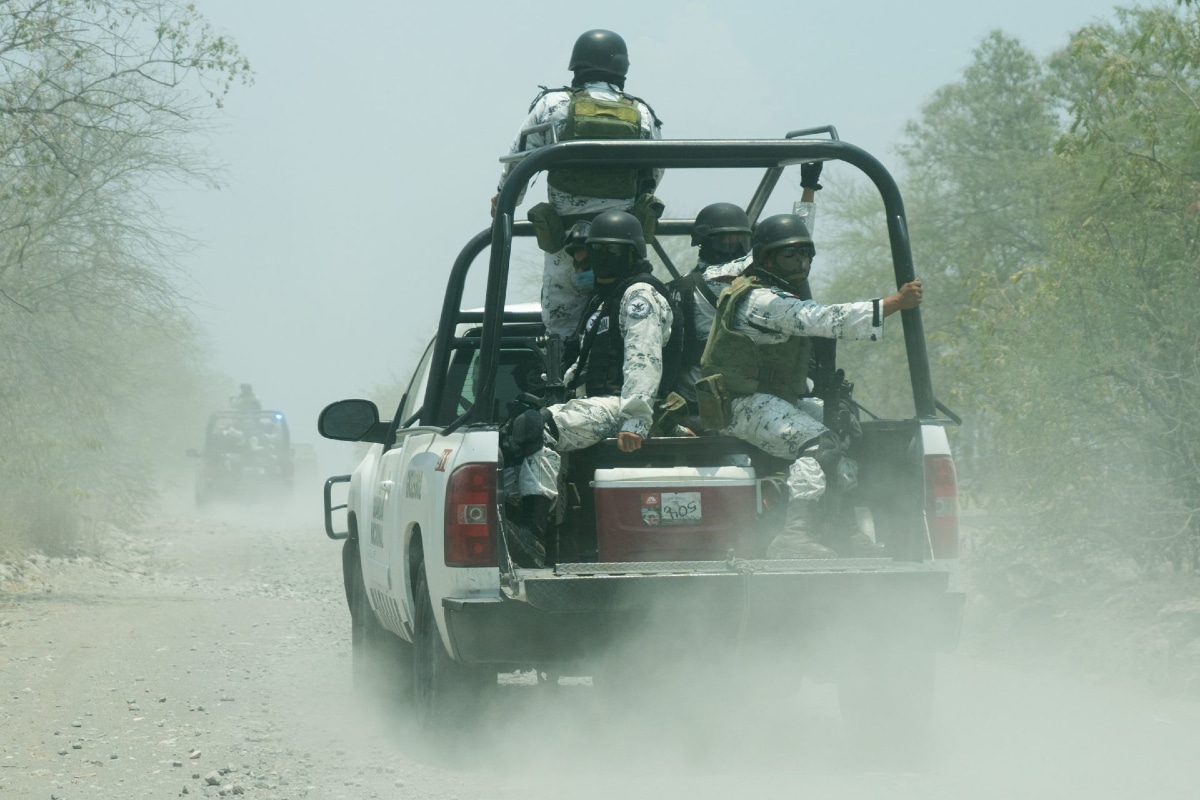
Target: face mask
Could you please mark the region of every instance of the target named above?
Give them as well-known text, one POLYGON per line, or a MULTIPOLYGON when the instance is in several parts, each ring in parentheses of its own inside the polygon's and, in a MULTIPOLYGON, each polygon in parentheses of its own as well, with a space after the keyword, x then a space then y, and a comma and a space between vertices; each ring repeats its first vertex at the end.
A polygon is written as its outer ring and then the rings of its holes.
POLYGON ((701 247, 699 253, 701 259, 708 264, 725 263, 746 255, 750 250, 750 236, 733 236, 726 234, 718 234, 709 237, 701 247))
POLYGON ((578 271, 573 274, 573 282, 576 288, 582 293, 589 293, 593 291, 595 286, 595 273, 589 269, 588 270, 578 271))
POLYGON ((601 284, 612 283, 627 273, 632 263, 632 251, 626 247, 607 245, 598 246, 592 245, 588 247, 588 260, 594 274, 596 282, 601 284))

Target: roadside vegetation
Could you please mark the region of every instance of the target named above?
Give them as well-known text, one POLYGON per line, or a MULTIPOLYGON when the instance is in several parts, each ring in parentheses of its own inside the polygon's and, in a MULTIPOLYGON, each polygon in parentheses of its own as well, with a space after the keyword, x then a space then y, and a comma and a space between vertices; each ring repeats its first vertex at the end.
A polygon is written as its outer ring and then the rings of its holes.
MULTIPOLYGON (((959 80, 937 90, 904 135, 898 181, 904 190, 917 272, 928 288, 923 315, 939 397, 966 420, 956 439, 964 512, 975 520, 966 555, 976 583, 977 632, 1011 654, 1021 649, 1011 630, 1035 634, 1038 657, 1155 681, 1200 694, 1200 296, 1200 10, 1190 2, 1176 6, 1115 11, 1111 22, 1082 28, 1055 54, 1043 60, 999 31, 983 40, 959 80), (1110 624, 1135 633, 1113 639, 1110 624)), ((862 232, 882 230, 880 203, 868 195, 838 191, 822 201, 839 206, 828 214, 852 221, 838 234, 838 275, 823 292, 830 299, 858 294, 886 252, 886 241, 862 232)), ((872 381, 859 398, 868 408, 888 409, 887 385, 872 381)), ((885 350, 855 356, 875 369, 902 344, 892 341, 885 350)))
MULTIPOLYGON (((972 588, 971 646, 1115 674, 1200 695, 1200 9, 1184 0, 1173 5, 1114 11, 1111 21, 1082 28, 1046 59, 999 31, 982 40, 959 80, 938 89, 904 133, 896 177, 905 196, 917 271, 928 287, 923 314, 939 398, 966 420, 955 436, 972 588)), ((232 41, 213 30, 193 5, 173 0, 0 0, 0 549, 35 549, 61 556, 89 546, 99 526, 136 519, 154 500, 162 459, 178 460, 210 408, 222 405, 174 266, 192 242, 164 220, 154 197, 165 186, 214 186, 216 172, 196 144, 211 127, 227 92, 251 79, 248 63, 232 41)), ((888 256, 878 197, 827 181, 819 232, 821 297, 833 301, 880 294, 878 264, 888 256)), ((895 375, 897 381, 863 380, 856 397, 880 414, 903 413, 898 336, 878 348, 844 348, 850 374, 895 375)), ((397 380, 375 388, 389 414, 404 386, 397 380)))
POLYGON ((249 66, 232 41, 216 33, 191 4, 162 0, 5 0, 0 5, 0 482, 0 548, 37 548, 58 556, 85 547, 99 524, 135 519, 155 497, 155 474, 164 456, 180 457, 186 445, 172 433, 213 403, 201 341, 174 276, 175 258, 192 243, 162 218, 155 192, 181 184, 212 186, 215 172, 194 144, 210 126, 226 92, 249 79, 249 66))

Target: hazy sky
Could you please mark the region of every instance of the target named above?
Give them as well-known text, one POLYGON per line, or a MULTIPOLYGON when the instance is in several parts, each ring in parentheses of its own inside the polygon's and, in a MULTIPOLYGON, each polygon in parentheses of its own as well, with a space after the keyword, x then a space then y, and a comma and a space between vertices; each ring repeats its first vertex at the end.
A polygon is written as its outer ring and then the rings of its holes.
MULTIPOLYGON (((609 0, 601 4, 363 2, 312 5, 274 0, 196 0, 213 25, 236 38, 256 70, 256 84, 228 99, 223 132, 211 142, 211 154, 226 169, 222 191, 173 193, 168 210, 204 246, 185 260, 191 296, 212 343, 216 366, 235 382, 251 381, 263 402, 289 413, 296 441, 316 441, 315 416, 328 401, 358 395, 391 378, 408 377, 417 350, 435 327, 448 268, 463 242, 489 224, 488 207, 503 155, 539 86, 568 83, 567 59, 578 33, 601 26, 623 34, 632 61, 626 88, 655 107, 667 138, 774 138, 792 129, 833 123, 843 138, 872 152, 891 169, 901 129, 938 87, 957 79, 981 38, 997 27, 1043 56, 1064 45, 1071 30, 1111 15, 1114 5, 1103 0, 1010 0, 1004 3, 872 0, 839 3, 729 2, 656 3, 609 0)), ((749 191, 698 193, 694 183, 666 177, 660 191, 671 216, 688 216, 713 200, 746 201, 749 191)), ((545 196, 540 184, 528 193, 533 203, 545 196)), ((326 472, 348 467, 326 459, 326 472)))

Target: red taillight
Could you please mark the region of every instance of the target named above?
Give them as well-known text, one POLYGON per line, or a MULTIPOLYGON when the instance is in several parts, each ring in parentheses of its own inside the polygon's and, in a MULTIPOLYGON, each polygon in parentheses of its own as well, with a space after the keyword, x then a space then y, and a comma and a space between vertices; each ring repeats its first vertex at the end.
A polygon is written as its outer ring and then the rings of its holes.
POLYGON ((460 466, 450 475, 445 508, 444 543, 445 565, 451 567, 483 567, 496 565, 496 463, 474 463, 460 466))
POLYGON ((938 559, 957 558, 959 553, 959 537, 956 472, 952 457, 948 455, 926 455, 925 460, 927 500, 927 521, 933 558, 938 559))

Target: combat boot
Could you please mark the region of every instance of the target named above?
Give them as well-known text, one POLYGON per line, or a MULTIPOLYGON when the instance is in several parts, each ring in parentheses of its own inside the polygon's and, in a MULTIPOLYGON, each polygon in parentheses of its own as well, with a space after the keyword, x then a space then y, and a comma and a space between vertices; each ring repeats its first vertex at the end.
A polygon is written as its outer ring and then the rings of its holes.
POLYGON ((855 529, 852 533, 836 537, 831 543, 839 556, 850 558, 881 558, 886 556, 886 548, 872 539, 866 534, 860 530, 855 529))
POLYGON ((532 529, 537 542, 541 545, 543 552, 543 565, 550 566, 556 563, 557 555, 557 528, 552 518, 554 499, 539 495, 529 495, 522 498, 523 515, 532 529))
POLYGON ((782 529, 769 545, 767 551, 767 559, 825 559, 838 557, 835 551, 818 543, 815 534, 815 502, 810 500, 801 500, 791 499, 788 504, 786 515, 782 529))
POLYGON ((842 558, 886 558, 886 548, 862 530, 852 507, 838 511, 830 512, 830 523, 826 531, 827 535, 825 539, 842 558))
POLYGON ((531 495, 522 498, 522 512, 520 521, 506 520, 504 530, 510 556, 516 566, 524 568, 539 568, 544 566, 546 560, 545 535, 549 509, 553 502, 550 498, 531 495))

